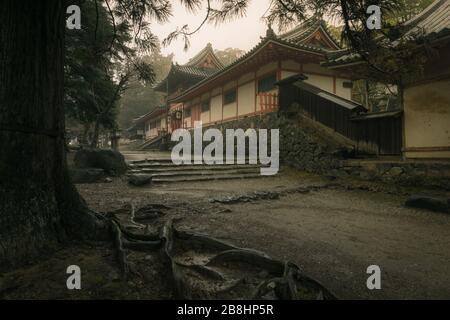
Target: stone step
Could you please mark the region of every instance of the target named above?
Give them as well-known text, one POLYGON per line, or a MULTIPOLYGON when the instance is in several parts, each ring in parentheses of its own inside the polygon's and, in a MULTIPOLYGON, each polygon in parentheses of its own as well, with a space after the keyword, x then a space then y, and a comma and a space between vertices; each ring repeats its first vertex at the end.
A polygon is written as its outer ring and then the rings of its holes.
POLYGON ((205 176, 183 177, 176 177, 178 176, 170 177, 155 177, 152 182, 156 184, 169 183, 193 182, 210 181, 228 180, 249 179, 256 179, 266 177, 259 174, 242 174, 240 175, 211 175, 205 176))
POLYGON ((131 174, 151 174, 154 178, 161 177, 175 177, 202 176, 226 175, 255 174, 260 174, 259 168, 249 168, 251 169, 227 170, 218 171, 212 170, 198 170, 192 171, 188 170, 182 171, 168 171, 164 172, 162 171, 158 172, 146 171, 141 171, 131 172, 131 174))
POLYGON ((132 165, 137 165, 149 163, 173 163, 171 159, 169 158, 163 158, 159 159, 153 159, 135 160, 129 161, 129 163, 132 167, 132 165))
POLYGON ((145 141, 142 145, 141 144, 138 148, 138 150, 142 151, 151 149, 151 147, 161 141, 164 138, 161 136, 145 141))
POLYGON ((258 169, 265 166, 257 165, 182 165, 176 166, 178 165, 144 165, 132 166, 131 172, 140 171, 150 172, 152 171, 156 172, 179 171, 183 171, 190 170, 194 171, 201 170, 214 170, 219 171, 228 170, 251 169, 258 169))
MULTIPOLYGON (((147 158, 149 159, 141 160, 136 160, 130 161, 127 163, 131 166, 139 165, 137 166, 146 165, 174 165, 173 160, 170 158, 147 158)), ((193 160, 192 161, 192 165, 206 165, 203 163, 199 164, 195 164, 193 160)), ((247 158, 246 157, 245 162, 247 164, 249 163, 249 159, 247 158)), ((234 162, 237 163, 238 159, 235 159, 234 162)))

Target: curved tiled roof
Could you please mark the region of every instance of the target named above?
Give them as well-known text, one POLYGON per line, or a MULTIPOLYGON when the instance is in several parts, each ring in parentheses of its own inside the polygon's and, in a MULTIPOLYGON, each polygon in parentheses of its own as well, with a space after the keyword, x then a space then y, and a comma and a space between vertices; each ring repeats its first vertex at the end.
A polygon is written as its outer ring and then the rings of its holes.
POLYGON ((361 56, 360 54, 353 51, 349 49, 344 49, 346 50, 341 50, 336 52, 327 54, 327 59, 326 61, 321 63, 322 66, 327 67, 331 67, 347 65, 355 63, 362 63, 361 56))
POLYGON ((300 44, 306 40, 318 30, 322 30, 327 36, 329 41, 334 45, 336 49, 341 48, 339 43, 328 29, 326 22, 321 18, 314 16, 298 26, 291 30, 283 34, 279 34, 279 38, 283 40, 289 41, 293 43, 300 44))
POLYGON ((185 76, 191 80, 195 81, 199 81, 209 76, 214 73, 219 69, 223 68, 223 65, 214 53, 214 51, 211 44, 209 42, 206 47, 193 57, 187 64, 181 65, 176 64, 172 66, 169 72, 167 77, 154 86, 154 90, 166 91, 167 80, 171 76, 176 75, 180 75, 185 76), (211 57, 216 68, 206 68, 197 66, 208 56, 211 57))
POLYGON ((176 65, 172 68, 173 72, 178 72, 197 77, 200 77, 205 78, 213 74, 217 71, 216 69, 212 69, 202 68, 186 65, 176 65))
POLYGON ((208 43, 206 47, 199 52, 199 53, 189 60, 187 64, 184 65, 187 66, 195 66, 202 61, 205 57, 209 55, 213 58, 214 62, 218 68, 222 68, 224 66, 222 62, 219 60, 215 54, 211 43, 208 43))
MULTIPOLYGON (((429 40, 438 40, 446 37, 450 37, 450 0, 436 0, 426 8, 426 9, 403 25, 403 31, 400 37, 406 39, 429 40)), ((329 67, 331 66, 335 67, 354 63, 361 62, 361 56, 357 53, 353 52, 350 50, 344 50, 328 55, 328 60, 321 65, 329 67)), ((398 39, 394 44, 399 43, 398 39)))
MULTIPOLYGON (((316 31, 321 30, 327 35, 329 41, 338 49, 340 45, 328 30, 325 21, 316 17, 313 17, 302 24, 286 33, 276 36, 274 32, 270 29, 265 37, 252 49, 229 65, 224 66, 215 55, 211 44, 209 44, 185 65, 174 65, 169 73, 183 74, 199 82, 185 92, 195 88, 225 72, 231 69, 236 65, 245 60, 266 44, 270 40, 277 42, 279 44, 289 46, 299 50, 303 50, 310 53, 321 54, 325 55, 328 51, 321 47, 304 43, 309 37, 313 35, 316 31), (216 64, 221 66, 217 69, 212 69, 200 68, 196 66, 203 59, 210 54, 216 64)), ((154 87, 158 90, 165 90, 166 82, 167 78, 154 87)))
POLYGON ((411 36, 438 38, 444 36, 450 35, 450 0, 436 0, 420 14, 404 24, 406 31, 404 36, 408 37, 411 36))
POLYGON ((294 49, 314 54, 321 55, 325 57, 327 51, 319 47, 309 45, 299 44, 291 41, 279 39, 274 36, 268 36, 270 37, 263 38, 255 47, 239 58, 232 63, 214 73, 208 77, 201 81, 182 93, 177 97, 171 100, 175 102, 183 96, 188 93, 198 88, 212 80, 217 78, 250 58, 261 49, 271 42, 277 44, 290 47, 294 49))
POLYGON ((166 91, 166 86, 168 77, 176 75, 186 76, 188 78, 194 81, 199 81, 208 77, 218 71, 215 69, 209 69, 186 65, 172 65, 172 66, 167 77, 156 85, 154 88, 155 90, 166 91))
POLYGON ((165 107, 163 106, 158 106, 146 114, 138 118, 133 120, 134 124, 136 125, 144 122, 147 120, 152 118, 153 116, 162 114, 165 111, 165 107))

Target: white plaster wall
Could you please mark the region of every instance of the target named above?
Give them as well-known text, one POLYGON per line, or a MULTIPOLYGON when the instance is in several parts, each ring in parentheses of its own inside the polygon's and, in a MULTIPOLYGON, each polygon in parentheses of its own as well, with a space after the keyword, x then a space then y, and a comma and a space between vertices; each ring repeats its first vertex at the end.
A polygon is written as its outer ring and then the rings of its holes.
POLYGON ((211 100, 211 107, 210 105, 211 111, 211 121, 214 122, 220 121, 222 118, 222 99, 223 99, 222 95, 220 95, 213 97, 211 100))
POLYGON ((237 111, 237 102, 229 104, 223 106, 223 116, 225 120, 234 117, 236 117, 237 111))
POLYGON ((308 78, 305 82, 318 87, 328 92, 333 93, 334 85, 334 81, 332 76, 324 76, 311 74, 305 73, 305 74, 308 78))
POLYGON ((238 93, 239 115, 244 115, 255 112, 255 83, 256 82, 252 81, 240 87, 239 86, 238 93))
POLYGON ((345 83, 343 82, 351 82, 350 80, 339 78, 337 78, 336 81, 336 95, 337 95, 346 99, 351 100, 352 96, 352 89, 350 88, 344 88, 343 84, 345 83))
POLYGON ((210 112, 204 112, 202 113, 201 114, 201 120, 203 124, 208 124, 210 121, 210 112))
POLYGON ((313 64, 309 63, 311 64, 304 64, 303 67, 303 72, 306 73, 311 73, 327 75, 333 76, 334 72, 331 70, 323 67, 317 64, 313 64))
MULTIPOLYGON (((405 148, 450 148, 450 79, 448 79, 410 87, 405 89, 404 94, 405 140, 405 148)), ((415 158, 450 158, 450 151, 436 151, 432 152, 406 152, 406 157, 415 158)))

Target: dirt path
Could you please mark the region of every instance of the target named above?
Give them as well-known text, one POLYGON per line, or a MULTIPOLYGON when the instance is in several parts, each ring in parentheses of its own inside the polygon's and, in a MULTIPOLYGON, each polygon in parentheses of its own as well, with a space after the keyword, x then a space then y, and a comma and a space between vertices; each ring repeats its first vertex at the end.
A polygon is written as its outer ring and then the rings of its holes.
POLYGON ((431 298, 450 299, 450 216, 421 210, 416 210, 403 207, 405 195, 391 195, 381 192, 354 190, 337 187, 315 191, 308 194, 296 193, 284 196, 277 200, 267 200, 229 205, 211 204, 211 198, 245 194, 255 191, 275 191, 281 194, 293 187, 330 184, 325 179, 291 170, 287 170, 277 177, 264 179, 182 184, 153 187, 141 189, 131 188, 122 182, 105 185, 101 194, 96 193, 98 186, 85 186, 81 189, 91 205, 99 210, 106 206, 118 207, 122 202, 133 201, 137 203, 156 202, 168 203, 180 207, 178 218, 183 218, 179 225, 243 246, 265 251, 275 258, 291 260, 302 268, 306 274, 316 279, 341 298, 372 299, 427 299, 431 298), (382 291, 369 291, 366 286, 367 275, 366 270, 369 265, 379 265, 382 270, 382 291))
MULTIPOLYGON (((315 279, 342 299, 450 299, 450 215, 440 214, 422 210, 409 209, 402 206, 408 192, 417 192, 422 190, 403 190, 395 187, 345 181, 330 181, 322 177, 307 174, 293 170, 285 169, 276 177, 247 180, 216 181, 152 186, 145 188, 130 187, 125 178, 115 178, 112 183, 81 185, 77 187, 92 209, 102 212, 110 212, 132 202, 138 207, 153 203, 171 206, 170 218, 177 218, 177 227, 210 235, 241 247, 247 247, 263 251, 280 260, 290 260, 302 268, 305 274, 315 279), (211 200, 252 194, 256 191, 273 192, 281 197, 270 200, 258 200, 247 203, 227 204, 216 203, 211 200), (366 286, 367 275, 366 270, 369 265, 379 265, 382 271, 382 291, 369 291, 366 286), (308 193, 291 192, 309 186, 320 186, 308 193)), ((164 275, 164 266, 150 262, 153 269, 149 278, 122 282, 117 279, 118 265, 114 258, 114 252, 108 244, 88 246, 67 248, 42 262, 14 273, 12 277, 15 282, 11 290, 4 290, 5 283, 0 274, 0 298, 63 299, 163 299, 172 298, 172 292, 164 275), (79 264, 84 271, 84 291, 73 293, 67 291, 65 269, 72 264, 79 264)))
POLYGON ((191 216, 184 222, 195 226, 199 231, 227 239, 240 245, 264 250, 274 257, 293 261, 301 267, 306 274, 318 280, 342 298, 393 299, 450 298, 450 228, 450 216, 403 208, 396 197, 361 192, 336 190, 325 190, 305 195, 291 195, 279 200, 229 206, 232 212, 211 217, 191 216), (370 292, 366 286, 366 268, 371 265, 379 265, 382 270, 382 291, 370 292))

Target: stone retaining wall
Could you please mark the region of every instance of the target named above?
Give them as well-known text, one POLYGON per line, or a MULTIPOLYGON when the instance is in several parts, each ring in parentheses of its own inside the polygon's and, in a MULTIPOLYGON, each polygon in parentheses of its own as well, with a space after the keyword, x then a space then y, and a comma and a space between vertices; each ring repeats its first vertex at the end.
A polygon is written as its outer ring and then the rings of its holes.
MULTIPOLYGON (((227 129, 257 129, 280 129, 280 162, 285 163, 300 169, 316 173, 327 173, 330 169, 339 168, 342 150, 345 150, 345 145, 337 143, 333 137, 327 136, 305 123, 298 123, 299 119, 294 120, 283 117, 279 117, 276 113, 272 113, 264 115, 240 119, 215 125, 204 127, 203 130, 213 128, 221 130, 224 134, 227 129)), ((270 139, 269 141, 269 150, 270 148, 270 139)), ((210 143, 204 143, 205 146, 210 143)), ((174 144, 172 141, 172 148, 174 144)))
POLYGON ((330 174, 337 177, 344 178, 350 177, 368 181, 372 181, 376 180, 384 182, 398 184, 404 186, 408 186, 441 189, 450 191, 450 162, 438 161, 385 161, 364 161, 350 160, 348 161, 343 161, 339 169, 332 170, 330 174))
POLYGON ((426 188, 435 188, 450 190, 450 162, 415 162, 368 160, 346 160, 353 157, 353 147, 352 142, 320 124, 300 115, 280 116, 276 113, 272 113, 255 117, 246 118, 206 127, 202 130, 213 128, 220 129, 224 134, 226 129, 280 129, 280 162, 308 172, 332 176, 339 178, 355 178, 370 181, 379 181, 399 184, 405 186, 422 186, 426 188))

